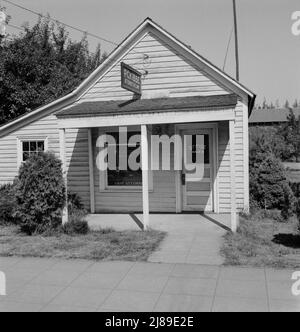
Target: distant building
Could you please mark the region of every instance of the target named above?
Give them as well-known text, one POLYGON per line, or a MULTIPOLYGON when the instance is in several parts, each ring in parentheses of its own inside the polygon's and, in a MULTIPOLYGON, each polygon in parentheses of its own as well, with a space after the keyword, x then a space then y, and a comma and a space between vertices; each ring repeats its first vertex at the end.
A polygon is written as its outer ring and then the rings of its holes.
MULTIPOLYGON (((254 109, 249 119, 249 126, 266 126, 279 125, 285 122, 287 122, 287 118, 289 114, 290 110, 291 109, 254 109)), ((294 108, 293 111, 297 119, 300 115, 300 108, 294 108)))

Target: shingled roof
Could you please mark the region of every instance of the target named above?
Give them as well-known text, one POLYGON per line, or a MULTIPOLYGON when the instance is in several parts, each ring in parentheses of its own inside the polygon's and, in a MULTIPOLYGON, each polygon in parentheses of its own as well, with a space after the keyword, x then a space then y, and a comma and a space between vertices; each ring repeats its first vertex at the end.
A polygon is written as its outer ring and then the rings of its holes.
POLYGON ((227 95, 205 96, 188 97, 166 98, 146 99, 142 99, 122 101, 105 101, 85 102, 74 105, 58 113, 56 116, 60 118, 65 117, 80 117, 103 116, 130 114, 152 113, 176 111, 202 110, 209 108, 235 108, 237 101, 237 96, 234 94, 225 94, 227 95))

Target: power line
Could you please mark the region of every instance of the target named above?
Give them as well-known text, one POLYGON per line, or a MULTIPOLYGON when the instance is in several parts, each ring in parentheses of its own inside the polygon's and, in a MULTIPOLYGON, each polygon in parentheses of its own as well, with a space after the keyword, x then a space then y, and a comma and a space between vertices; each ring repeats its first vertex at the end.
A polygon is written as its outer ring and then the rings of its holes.
POLYGON ((95 34, 89 32, 76 27, 65 23, 56 19, 47 16, 25 7, 13 2, 9 0, 2 0, 16 7, 36 15, 40 17, 46 18, 56 23, 62 24, 63 25, 69 28, 82 33, 90 36, 103 41, 111 44, 115 46, 118 46, 118 43, 112 41, 95 34))
MULTIPOLYGON (((143 59, 139 61, 132 63, 131 65, 134 67, 140 64, 144 61, 145 61, 145 57, 149 57, 147 55, 142 53, 138 53, 132 50, 131 51, 137 54, 141 54, 143 55, 143 59)), ((25 31, 25 29, 26 28, 22 27, 8 23, 7 25, 13 28, 21 31, 25 31)), ((109 59, 108 63, 114 63, 114 61, 110 60, 109 59)), ((108 79, 113 75, 109 76, 105 79, 108 79)), ((13 41, 13 39, 10 39, 10 41, 13 41)), ((7 40, 7 37, 6 38, 7 40)))
MULTIPOLYGON (((3 0, 3 1, 16 7, 41 17, 48 19, 53 22, 57 24, 60 24, 76 31, 100 40, 106 42, 115 46, 119 46, 119 44, 106 38, 104 38, 100 36, 95 34, 76 27, 72 25, 65 23, 59 20, 55 19, 50 16, 47 16, 41 13, 39 13, 33 10, 18 4, 12 1, 8 0, 3 0)), ((148 57, 145 53, 138 52, 133 50, 131 50, 133 53, 142 55, 148 57)))
POLYGON ((7 23, 6 25, 13 28, 18 29, 16 30, 24 31, 24 28, 11 24, 9 24, 7 23))
POLYGON ((226 51, 224 62, 223 67, 223 71, 224 71, 226 66, 228 54, 229 53, 229 49, 233 34, 234 28, 232 28, 231 31, 227 46, 226 51))

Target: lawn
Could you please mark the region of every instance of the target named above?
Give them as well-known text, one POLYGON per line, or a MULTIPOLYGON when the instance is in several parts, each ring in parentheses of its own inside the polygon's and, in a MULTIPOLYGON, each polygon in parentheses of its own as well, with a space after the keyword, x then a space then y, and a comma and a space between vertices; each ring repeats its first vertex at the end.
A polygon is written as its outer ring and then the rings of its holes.
POLYGON ((118 232, 111 229, 104 229, 100 231, 92 231, 86 235, 75 235, 73 236, 62 234, 44 237, 39 235, 33 236, 27 236, 19 232, 17 226, 0 226, 0 256, 46 257, 51 258, 78 259, 105 260, 118 260, 141 261, 146 261, 151 253, 156 250, 165 236, 165 233, 156 231, 143 232, 141 231, 128 231, 118 232))
POLYGON ((229 233, 225 236, 225 240, 222 249, 222 254, 225 258, 225 265, 241 265, 261 267, 286 268, 299 268, 300 264, 300 234, 297 229, 298 224, 295 218, 286 223, 281 223, 275 220, 273 216, 265 216, 261 213, 257 213, 249 217, 241 217, 239 231, 235 234, 229 233))

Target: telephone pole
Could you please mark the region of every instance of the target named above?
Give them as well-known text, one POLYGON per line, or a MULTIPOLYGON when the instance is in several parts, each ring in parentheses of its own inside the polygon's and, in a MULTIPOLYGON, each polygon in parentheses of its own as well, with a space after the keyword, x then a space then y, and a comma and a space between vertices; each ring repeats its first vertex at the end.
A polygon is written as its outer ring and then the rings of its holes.
POLYGON ((233 9, 234 23, 235 41, 235 49, 236 67, 236 79, 238 82, 240 78, 239 67, 239 55, 238 38, 238 31, 237 18, 236 1, 237 0, 233 0, 233 9))

